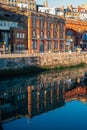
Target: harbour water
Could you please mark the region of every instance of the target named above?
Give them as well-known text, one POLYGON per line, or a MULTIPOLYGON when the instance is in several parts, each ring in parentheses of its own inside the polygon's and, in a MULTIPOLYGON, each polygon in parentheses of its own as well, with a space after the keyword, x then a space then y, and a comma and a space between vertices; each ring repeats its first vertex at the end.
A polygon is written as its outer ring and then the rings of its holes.
POLYGON ((87 87, 86 83, 83 82, 83 78, 86 71, 87 73, 87 68, 78 68, 80 69, 65 70, 61 72, 59 71, 54 71, 47 73, 42 73, 37 75, 29 76, 29 75, 12 78, 5 79, 1 79, 0 82, 0 123, 1 121, 0 128, 3 130, 44 130, 48 129, 53 130, 87 130, 87 87))

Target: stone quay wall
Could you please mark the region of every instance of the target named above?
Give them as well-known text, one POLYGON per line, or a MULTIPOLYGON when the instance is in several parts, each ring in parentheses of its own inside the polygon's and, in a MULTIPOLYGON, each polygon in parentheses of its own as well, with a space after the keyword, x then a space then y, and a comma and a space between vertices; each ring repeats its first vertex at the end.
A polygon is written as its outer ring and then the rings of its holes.
POLYGON ((87 64, 87 52, 83 52, 81 53, 77 52, 73 52, 71 53, 68 52, 64 53, 45 53, 39 54, 41 53, 33 54, 1 54, 0 57, 0 70, 4 70, 13 69, 13 70, 18 69, 25 67, 34 66, 48 66, 53 68, 54 67, 67 66, 76 65, 82 63, 83 63, 87 64))

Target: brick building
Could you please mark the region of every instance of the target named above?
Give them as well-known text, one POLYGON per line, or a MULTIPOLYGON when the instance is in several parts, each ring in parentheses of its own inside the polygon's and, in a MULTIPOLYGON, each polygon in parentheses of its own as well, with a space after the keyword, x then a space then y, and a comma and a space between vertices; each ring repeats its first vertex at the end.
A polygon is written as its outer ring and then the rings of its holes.
POLYGON ((6 51, 12 51, 10 50, 14 51, 15 48, 21 50, 19 49, 24 49, 28 48, 27 45, 27 29, 26 29, 27 27, 25 23, 25 19, 27 19, 27 17, 23 15, 17 14, 15 13, 0 7, 0 51, 4 53, 6 51))
POLYGON ((58 17, 58 16, 45 13, 38 12, 34 11, 24 11, 24 16, 23 13, 19 13, 10 11, 8 11, 9 9, 5 10, 7 9, 2 10, 2 9, 0 6, 2 13, 0 11, 0 37, 4 37, 2 39, 2 41, 5 41, 7 50, 9 47, 8 48, 9 44, 11 46, 11 50, 13 51, 15 50, 28 49, 29 52, 37 53, 48 52, 61 51, 65 51, 65 20, 62 18, 58 17))
POLYGON ((7 0, 3 1, 5 0, 0 0, 0 3, 3 4, 7 4, 8 6, 12 6, 16 7, 14 6, 18 7, 27 8, 31 10, 36 10, 36 1, 34 0, 27 0, 29 1, 25 0, 7 0))
POLYGON ((28 12, 28 48, 30 52, 47 52, 51 51, 49 52, 58 51, 65 51, 65 20, 62 18, 60 18, 57 16, 44 13, 35 12, 31 11, 32 12, 28 12))
POLYGON ((11 28, 10 33, 11 33, 10 44, 12 48, 11 48, 13 52, 14 50, 14 52, 18 50, 19 51, 21 51, 27 49, 27 34, 26 29, 25 29, 11 28))

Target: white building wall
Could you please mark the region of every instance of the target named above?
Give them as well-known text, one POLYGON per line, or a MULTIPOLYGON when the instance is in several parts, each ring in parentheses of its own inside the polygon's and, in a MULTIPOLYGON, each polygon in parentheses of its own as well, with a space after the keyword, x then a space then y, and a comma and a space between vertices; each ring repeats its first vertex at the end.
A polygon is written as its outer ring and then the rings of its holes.
POLYGON ((25 8, 28 8, 28 4, 26 4, 18 3, 18 7, 23 8, 21 7, 25 8))
POLYGON ((39 7, 38 10, 40 12, 45 12, 53 15, 64 16, 64 12, 62 11, 57 11, 57 8, 55 7, 51 8, 45 7, 39 7))
POLYGON ((50 8, 49 10, 49 14, 51 14, 56 15, 57 13, 56 8, 50 8))
POLYGON ((62 11, 58 11, 57 14, 59 16, 64 16, 64 12, 62 11))
POLYGON ((38 11, 43 12, 50 13, 48 14, 56 15, 57 13, 56 8, 55 7, 51 8, 45 7, 39 7, 38 11))
POLYGON ((80 13, 79 15, 79 19, 82 20, 87 20, 87 13, 80 13))
POLYGON ((40 12, 44 12, 49 13, 49 8, 45 7, 39 7, 38 10, 40 12))

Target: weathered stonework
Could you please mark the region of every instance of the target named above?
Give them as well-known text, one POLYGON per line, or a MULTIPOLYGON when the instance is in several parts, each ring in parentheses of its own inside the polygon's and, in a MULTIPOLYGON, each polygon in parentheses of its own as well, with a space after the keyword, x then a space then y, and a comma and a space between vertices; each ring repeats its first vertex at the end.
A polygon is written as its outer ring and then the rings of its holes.
POLYGON ((11 55, 5 54, 7 55, 2 55, 0 58, 0 70, 11 69, 16 70, 14 69, 19 69, 24 67, 35 66, 48 66, 53 68, 54 67, 59 66, 57 67, 62 66, 67 66, 76 65, 82 63, 86 63, 87 65, 87 53, 70 53, 72 54, 68 53, 50 53, 42 54, 36 53, 38 54, 15 54, 11 55))

